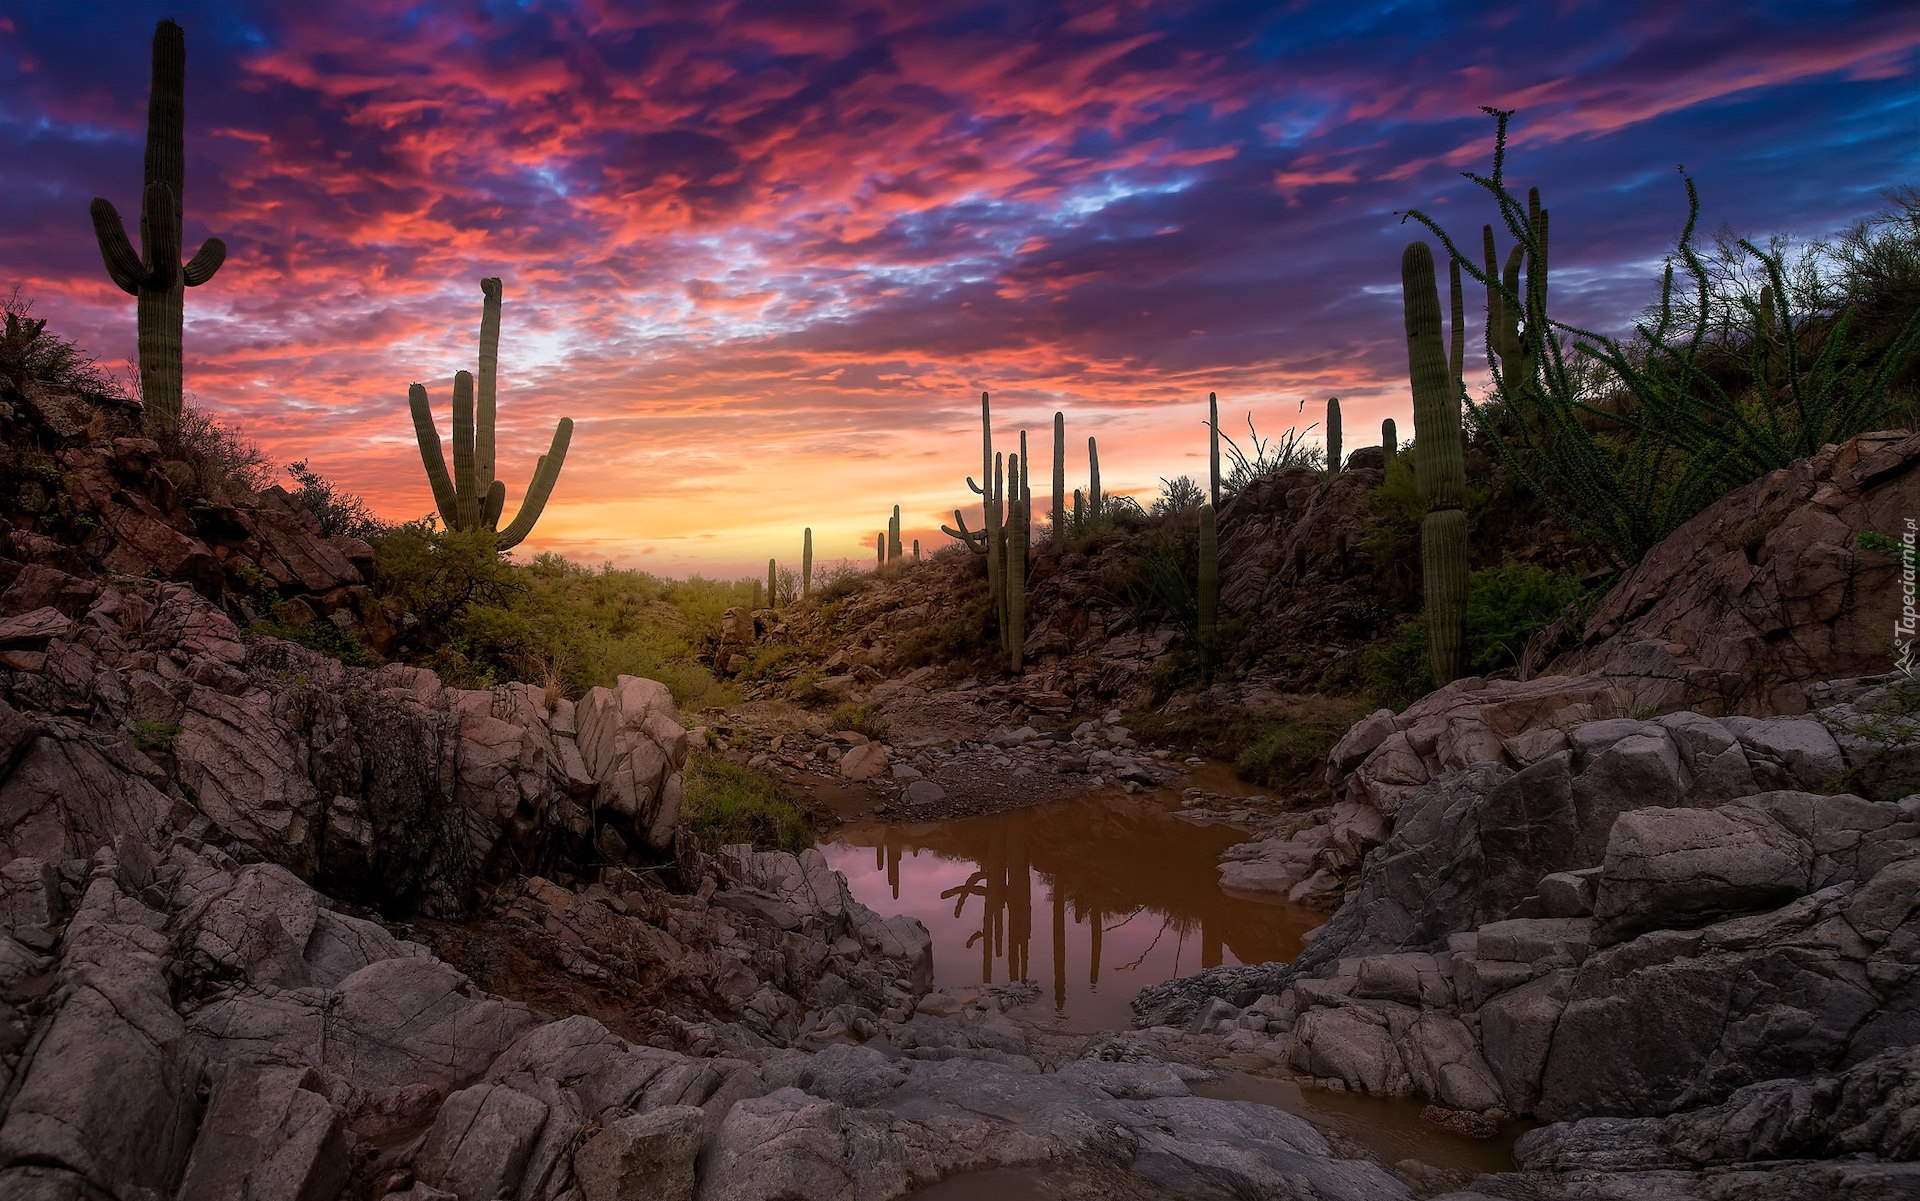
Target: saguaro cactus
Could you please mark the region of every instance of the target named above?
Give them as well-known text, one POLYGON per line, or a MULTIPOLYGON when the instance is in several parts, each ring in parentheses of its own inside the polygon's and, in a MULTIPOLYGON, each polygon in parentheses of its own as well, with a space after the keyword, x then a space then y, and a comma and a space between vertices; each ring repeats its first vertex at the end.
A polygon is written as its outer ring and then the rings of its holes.
POLYGON ((1072 522, 1077 529, 1085 519, 1084 506, 1084 495, 1081 489, 1074 489, 1073 497, 1072 522))
POLYGON ((1017 674, 1023 670, 1026 606, 1025 590, 1026 554, 1030 524, 1028 513, 1031 501, 1030 489, 1025 486, 1026 474, 1022 455, 1008 457, 1007 476, 1009 485, 1016 497, 1006 537, 1006 598, 1007 620, 1004 632, 1004 640, 1009 653, 1011 670, 1017 674))
POLYGON ((1052 490, 1052 507, 1051 516, 1054 542, 1058 544, 1065 538, 1065 505, 1066 501, 1065 480, 1064 414, 1057 411, 1054 420, 1052 490))
POLYGON ((883 567, 885 563, 885 532, 876 532, 876 567, 883 567))
MULTIPOLYGON (((453 393, 454 476, 450 480, 426 388, 417 382, 409 387, 409 405, 423 464, 443 523, 451 530, 496 529, 504 506, 505 484, 494 475, 495 396, 502 287, 500 279, 491 277, 481 280, 484 299, 479 352, 480 386, 478 420, 476 424, 473 375, 463 370, 455 374, 453 393)), ((559 420, 548 453, 540 457, 517 516, 496 538, 499 549, 510 549, 523 541, 541 516, 565 460, 573 425, 569 417, 559 420)))
POLYGON ((1396 424, 1392 418, 1387 418, 1382 421, 1382 443, 1385 462, 1391 464, 1396 458, 1398 453, 1397 434, 1396 424))
POLYGON ((891 562, 900 558, 902 553, 901 542, 901 519, 900 506, 894 505, 888 528, 887 561, 891 562))
POLYGON ((1201 506, 1199 535, 1197 614, 1200 640, 1203 651, 1210 655, 1214 651, 1217 641, 1218 569, 1216 512, 1212 503, 1201 506))
POLYGON ((1441 315, 1431 249, 1424 241, 1414 241, 1403 251, 1403 299, 1415 417, 1415 468, 1417 487, 1427 511, 1422 527, 1422 573, 1428 625, 1430 662, 1436 687, 1461 675, 1467 590, 1467 540, 1464 510, 1464 450, 1460 421, 1463 304, 1457 263, 1449 262, 1455 355, 1451 364, 1442 341, 1441 315))
POLYGON ((813 553, 811 528, 807 527, 804 532, 803 541, 801 591, 802 598, 809 596, 812 567, 813 553))
POLYGON ((138 361, 143 403, 156 430, 168 432, 178 429, 183 397, 183 316, 185 287, 201 285, 213 277, 228 254, 223 240, 210 237, 184 266, 180 261, 184 198, 184 33, 172 19, 158 22, 152 42, 151 77, 140 225, 142 250, 135 253, 116 208, 103 197, 91 201, 90 213, 104 265, 113 283, 137 300, 138 361))
POLYGON ((769 558, 767 581, 767 603, 769 608, 778 609, 776 558, 769 558))
MULTIPOLYGON (((1496 381, 1503 395, 1515 395, 1532 387, 1538 366, 1519 327, 1525 312, 1543 313, 1547 288, 1549 219, 1547 210, 1541 207, 1538 188, 1529 188, 1527 226, 1539 253, 1530 254, 1524 241, 1511 248, 1500 277, 1508 293, 1522 300, 1521 308, 1509 303, 1490 282, 1488 289, 1488 330, 1496 381), (1520 271, 1523 260, 1526 268, 1526 293, 1520 293, 1520 271)), ((1498 261, 1492 225, 1483 226, 1483 253, 1489 282, 1494 278, 1498 261)), ((1464 353, 1464 330, 1457 322, 1452 339, 1464 353)))
POLYGON ((1211 504, 1217 508, 1221 500, 1221 468, 1217 394, 1210 392, 1209 397, 1210 489, 1209 497, 1211 504))
POLYGON ((921 561, 920 541, 917 539, 912 540, 912 555, 913 561, 917 563, 921 561))
POLYGON ((1327 404, 1326 422, 1327 471, 1330 476, 1339 473, 1343 464, 1342 428, 1340 404, 1337 397, 1330 397, 1327 404))
POLYGON ((1090 479, 1088 493, 1088 507, 1093 518, 1097 520, 1101 516, 1103 507, 1100 472, 1096 439, 1090 435, 1088 442, 1088 448, 1090 479))

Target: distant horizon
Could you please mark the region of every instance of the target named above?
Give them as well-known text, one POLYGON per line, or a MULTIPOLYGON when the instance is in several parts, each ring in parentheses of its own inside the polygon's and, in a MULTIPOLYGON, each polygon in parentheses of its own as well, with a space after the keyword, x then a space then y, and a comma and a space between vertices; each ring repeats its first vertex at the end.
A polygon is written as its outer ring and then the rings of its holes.
MULTIPOLYGON (((1516 192, 1537 183, 1554 217, 1552 308, 1563 320, 1619 332, 1656 296, 1660 263, 1687 216, 1677 163, 1699 183, 1703 244, 1717 231, 1819 239, 1883 208, 1882 189, 1920 180, 1920 21, 1898 4, 1502 7, 1426 5, 816 5, 805 18, 744 6, 525 5, 487 17, 452 6, 13 3, 0 18, 0 282, 112 371, 134 348, 133 302, 106 279, 86 211, 97 195, 137 222, 153 25, 179 19, 187 41, 186 244, 219 235, 232 252, 217 278, 186 295, 188 397, 285 464, 300 458, 395 522, 433 509, 406 412, 407 385, 425 383, 445 434, 454 371, 475 365, 482 275, 503 277, 499 467, 512 513, 558 418, 574 418, 573 447, 543 519, 520 549, 672 577, 754 578, 771 558, 798 569, 803 527, 813 527, 816 564, 868 562, 895 503, 929 555, 979 467, 979 393, 992 392, 998 448, 1029 439, 1037 519, 1050 503, 1053 412, 1066 412, 1068 489, 1085 484, 1087 435, 1098 435, 1104 485, 1150 504, 1162 477, 1206 476, 1206 394, 1219 392, 1223 429, 1243 435, 1249 411, 1264 437, 1323 420, 1326 397, 1341 397, 1347 450, 1376 444, 1382 417, 1410 436, 1398 252, 1425 231, 1397 214, 1422 207, 1475 246, 1492 202, 1459 173, 1490 168, 1494 125, 1479 106, 1517 109, 1507 171, 1516 192)), ((1469 285, 1469 371, 1482 378, 1480 290, 1469 285)))

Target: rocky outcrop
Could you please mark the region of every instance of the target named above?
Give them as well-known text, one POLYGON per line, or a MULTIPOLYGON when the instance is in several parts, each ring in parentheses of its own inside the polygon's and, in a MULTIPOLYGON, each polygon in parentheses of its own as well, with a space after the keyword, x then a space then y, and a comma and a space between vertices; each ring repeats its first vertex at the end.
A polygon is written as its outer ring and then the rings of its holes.
MULTIPOLYGON (((1687 707, 1711 713, 1774 715, 1804 712, 1809 706, 1807 684, 1885 671, 1902 600, 1896 559, 1858 547, 1858 535, 1870 531, 1897 538, 1920 503, 1920 436, 1896 432, 1861 435, 1771 473, 1717 501, 1659 544, 1615 585, 1586 620, 1579 639, 1539 667, 1542 674, 1589 674, 1629 683, 1663 709, 1687 707)), ((1556 631, 1541 640, 1542 651, 1554 642, 1556 631)))
MULTIPOLYGON (((1523 744, 1487 743, 1504 757, 1446 771, 1396 797, 1391 836, 1365 859, 1356 890, 1292 964, 1226 969, 1143 991, 1134 1007, 1144 1020, 1226 1035, 1230 1044, 1353 1092, 1422 1096, 1447 1109, 1575 1123, 1527 1136, 1518 1158, 1526 1172, 1465 1196, 1588 1196, 1567 1183, 1573 1173, 1623 1173, 1607 1196, 1692 1197, 1748 1195, 1707 1190, 1697 1174, 1751 1159, 1810 1159, 1847 1154, 1911 1161, 1903 1128, 1863 1123, 1861 1095, 1904 1097, 1920 1032, 1920 794, 1877 800, 1833 789, 1870 758, 1876 780, 1902 778, 1912 740, 1913 688, 1904 683, 1823 690, 1854 699, 1805 717, 1713 719, 1694 713, 1585 722, 1523 744)), ((1797 1167, 1804 1188, 1854 1180, 1868 1197, 1882 1180, 1913 1181, 1908 1168, 1868 1162, 1797 1167)), ((1464 759, 1489 727, 1476 721, 1437 732, 1426 755, 1450 743, 1464 759)), ((1385 746, 1381 720, 1349 739, 1385 746)))
POLYGON ((0 455, 0 548, 11 561, 0 561, 0 587, 5 587, 21 564, 40 565, 76 575, 111 574, 185 582, 209 598, 229 600, 248 617, 265 612, 270 599, 293 605, 301 621, 332 616, 378 643, 391 642, 395 618, 367 590, 373 563, 373 549, 358 539, 323 536, 318 520, 277 484, 257 492, 191 465, 189 451, 170 452, 141 432, 139 404, 111 395, 75 392, 31 382, 21 391, 0 380, 0 417, 8 421, 9 445, 0 455))
POLYGON ((430 672, 398 665, 366 671, 274 639, 246 642, 223 612, 183 584, 94 585, 33 566, 15 579, 41 596, 66 597, 73 616, 48 605, 16 630, 10 664, 0 668, 0 729, 11 731, 0 788, 0 847, 49 859, 76 858, 120 833, 151 839, 174 809, 196 807, 231 837, 339 895, 400 912, 456 915, 472 905, 474 887, 518 871, 553 872, 576 860, 642 863, 672 850, 687 739, 663 685, 623 676, 615 689, 595 689, 577 706, 521 684, 476 691, 447 688, 430 672))

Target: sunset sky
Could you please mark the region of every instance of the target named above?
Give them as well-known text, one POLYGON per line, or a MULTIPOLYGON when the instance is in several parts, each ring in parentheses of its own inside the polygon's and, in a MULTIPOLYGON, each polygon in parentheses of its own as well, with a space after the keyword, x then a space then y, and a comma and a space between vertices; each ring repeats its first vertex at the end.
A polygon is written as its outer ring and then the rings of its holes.
MULTIPOLYGON (((1049 486, 1052 413, 1067 413, 1069 487, 1085 483, 1085 437, 1098 434, 1105 485, 1150 500, 1162 476, 1205 473, 1205 394, 1218 390, 1229 431, 1320 421, 1327 395, 1342 397, 1348 448, 1376 443, 1383 416, 1411 429, 1397 262, 1416 229, 1395 212, 1423 206, 1473 242, 1492 204, 1459 173, 1489 167, 1493 126, 1479 105, 1517 109, 1509 174, 1553 209, 1555 316, 1619 331, 1648 300, 1686 209, 1677 163, 1699 182, 1704 228, 1821 237, 1883 206, 1878 189, 1920 179, 1920 19, 1910 3, 1108 3, 980 5, 917 0, 864 3, 141 3, 0 3, 0 294, 17 282, 54 329, 115 366, 134 349, 134 302, 107 281, 87 215, 95 195, 138 215, 151 33, 159 17, 181 22, 188 45, 186 245, 220 235, 232 252, 216 279, 187 293, 187 391, 284 462, 303 458, 395 520, 432 508, 405 408, 408 383, 425 382, 445 429, 453 371, 474 366, 483 274, 504 277, 499 464, 512 510, 559 416, 577 422, 567 467, 527 548, 669 573, 738 573, 798 559, 801 527, 814 527, 817 560, 867 559, 894 503, 928 551, 979 465, 978 393, 992 391, 1001 446, 1029 430, 1037 506, 1049 486)), ((1469 292, 1470 347, 1479 347, 1478 296, 1469 292)))

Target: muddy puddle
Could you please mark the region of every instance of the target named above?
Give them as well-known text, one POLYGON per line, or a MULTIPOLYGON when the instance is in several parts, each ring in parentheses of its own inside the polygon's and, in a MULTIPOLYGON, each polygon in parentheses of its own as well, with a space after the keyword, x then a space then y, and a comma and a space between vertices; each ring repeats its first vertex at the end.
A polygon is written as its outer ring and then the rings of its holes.
MULTIPOLYGON (((1130 1000, 1143 986, 1217 965, 1292 959, 1302 947, 1301 936, 1326 920, 1322 912, 1223 893, 1216 882, 1219 854, 1247 836, 1240 830, 1183 821, 1177 790, 1128 795, 1112 789, 998 814, 919 823, 855 822, 840 827, 820 848, 862 903, 881 913, 903 913, 920 919, 933 937, 935 983, 943 988, 1028 983, 1034 998, 1012 1012, 1075 1033, 1131 1027, 1130 1000)), ((1420 1121, 1421 1102, 1327 1092, 1280 1078, 1233 1072, 1192 1086, 1196 1095, 1272 1105, 1354 1141, 1388 1164, 1408 1159, 1461 1174, 1510 1170, 1515 1126, 1499 1138, 1475 1142, 1420 1121)), ((916 1193, 916 1201, 1072 1201, 1100 1192, 1071 1173, 1022 1168, 961 1175, 916 1193)), ((1223 768, 1209 764, 1187 782, 1228 796, 1253 793, 1223 768)))
MULTIPOLYGON (((1247 836, 1236 829, 1180 821, 1180 794, 1166 789, 1131 795, 1113 789, 1002 813, 925 823, 854 822, 840 827, 821 849, 861 902, 879 913, 903 913, 919 919, 932 935, 936 984, 945 988, 1030 982, 1039 991, 1017 1014, 1070 1032, 1125 1028, 1132 1024, 1128 1001, 1146 985, 1214 966, 1290 959, 1300 951, 1300 935, 1324 922, 1324 913, 1222 893, 1217 883, 1219 853, 1247 836)), ((1231 776, 1207 771, 1194 781, 1213 791, 1230 792, 1231 776)))

